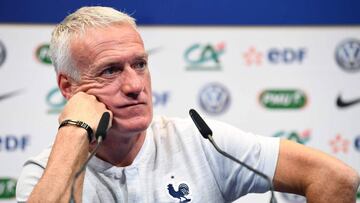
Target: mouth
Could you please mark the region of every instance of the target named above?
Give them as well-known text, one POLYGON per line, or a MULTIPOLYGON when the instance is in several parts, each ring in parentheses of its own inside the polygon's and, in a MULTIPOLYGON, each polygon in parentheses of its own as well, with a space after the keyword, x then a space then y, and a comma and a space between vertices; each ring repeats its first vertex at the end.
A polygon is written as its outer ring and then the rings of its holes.
POLYGON ((119 108, 126 108, 140 105, 144 105, 147 103, 143 102, 138 102, 134 103, 132 103, 124 104, 117 107, 119 108))

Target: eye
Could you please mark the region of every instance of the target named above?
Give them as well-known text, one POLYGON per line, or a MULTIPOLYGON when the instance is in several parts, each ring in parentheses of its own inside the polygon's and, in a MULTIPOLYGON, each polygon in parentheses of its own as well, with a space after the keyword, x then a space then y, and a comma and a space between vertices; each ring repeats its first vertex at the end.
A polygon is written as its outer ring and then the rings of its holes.
POLYGON ((146 68, 147 66, 147 61, 145 60, 141 60, 136 62, 135 62, 132 67, 135 69, 142 70, 146 68))
POLYGON ((115 65, 111 65, 111 66, 106 67, 101 73, 100 75, 105 76, 110 76, 115 74, 121 71, 121 67, 115 65))

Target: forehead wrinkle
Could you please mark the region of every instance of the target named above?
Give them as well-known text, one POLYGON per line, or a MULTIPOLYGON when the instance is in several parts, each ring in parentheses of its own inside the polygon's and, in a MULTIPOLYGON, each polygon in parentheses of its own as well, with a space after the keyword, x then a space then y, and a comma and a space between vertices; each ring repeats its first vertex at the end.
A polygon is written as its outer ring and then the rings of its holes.
MULTIPOLYGON (((109 51, 124 52, 128 50, 130 48, 138 46, 140 43, 138 42, 121 42, 114 40, 110 40, 112 41, 107 41, 99 43, 94 46, 89 46, 87 47, 90 49, 92 47, 94 51, 92 51, 95 55, 91 57, 93 58, 96 57, 101 54, 105 53, 109 51), (124 45, 126 46, 123 46, 124 45)), ((143 47, 143 45, 141 44, 142 49, 143 47)))
POLYGON ((90 65, 89 55, 85 54, 86 52, 87 54, 87 48, 84 44, 79 42, 74 42, 76 43, 71 43, 70 50, 71 54, 73 58, 73 62, 75 63, 76 68, 81 69, 83 69, 80 67, 86 67, 90 65))
MULTIPOLYGON (((144 48, 143 40, 137 31, 131 28, 130 30, 125 27, 125 31, 118 36, 111 34, 107 36, 114 36, 110 39, 106 39, 101 32, 111 28, 97 29, 87 29, 87 35, 83 38, 73 38, 73 43, 71 43, 71 48, 75 54, 78 64, 83 67, 91 67, 102 62, 106 63, 107 59, 115 63, 120 61, 128 60, 135 57, 143 58, 147 58, 144 48), (143 53, 131 53, 130 49, 138 50, 135 52, 139 52, 141 46, 141 52, 145 52, 143 53)), ((115 29, 118 26, 114 26, 115 29)), ((111 29, 109 32, 113 32, 111 29)))
POLYGON ((123 61, 130 60, 135 57, 144 57, 145 50, 144 53, 138 54, 140 53, 132 53, 128 51, 132 49, 136 50, 139 45, 143 48, 143 45, 137 42, 132 43, 128 43, 128 42, 123 43, 116 41, 117 42, 111 41, 107 41, 109 42, 103 42, 92 47, 94 51, 90 52, 89 56, 88 56, 91 61, 93 61, 89 64, 97 64, 108 60, 112 61, 113 60, 123 61))
POLYGON ((93 64, 92 63, 92 67, 100 67, 105 65, 114 64, 121 64, 135 60, 139 59, 143 59, 147 60, 148 56, 148 54, 144 52, 145 53, 133 53, 126 56, 120 56, 117 54, 113 54, 113 56, 109 56, 109 55, 105 58, 98 60, 93 64))

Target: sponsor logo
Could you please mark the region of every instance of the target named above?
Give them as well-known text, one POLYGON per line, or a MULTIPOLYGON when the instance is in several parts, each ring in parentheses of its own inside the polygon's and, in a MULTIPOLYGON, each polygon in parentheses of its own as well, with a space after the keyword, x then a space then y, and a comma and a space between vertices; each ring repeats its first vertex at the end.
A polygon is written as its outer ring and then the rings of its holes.
POLYGON ((52 64, 50 57, 50 54, 49 49, 50 45, 47 43, 45 44, 43 44, 37 47, 36 52, 36 57, 41 63, 46 64, 52 64))
POLYGON ((356 150, 360 152, 360 135, 359 135, 355 138, 354 142, 354 146, 356 150))
POLYGON ((61 112, 65 105, 67 101, 66 100, 62 95, 60 91, 56 86, 55 88, 51 89, 47 95, 46 96, 46 102, 49 107, 49 108, 47 111, 47 113, 52 114, 56 114, 61 112))
POLYGON ((211 83, 207 85, 200 91, 199 97, 199 101, 201 108, 205 111, 210 114, 220 114, 225 112, 228 108, 229 107, 231 98, 230 97, 230 92, 222 85, 218 83, 211 83))
POLYGON ((342 99, 344 98, 340 95, 337 97, 336 104, 339 108, 345 108, 350 107, 357 104, 360 104, 360 98, 350 99, 342 99))
POLYGON ((360 41, 355 39, 347 39, 339 44, 336 48, 335 53, 335 58, 338 65, 344 70, 348 72, 352 72, 359 71, 360 69, 360 41))
POLYGON ((16 179, 10 178, 0 178, 0 199, 10 199, 15 198, 16 192, 16 179))
POLYGON ((258 50, 253 46, 252 46, 248 48, 248 50, 243 54, 243 58, 246 66, 250 66, 254 65, 259 66, 263 64, 264 62, 264 56, 266 56, 269 63, 274 65, 279 64, 288 64, 290 65, 295 63, 302 64, 306 56, 307 50, 304 48, 272 48, 268 50, 263 52, 258 50))
POLYGON ((302 63, 305 57, 306 53, 306 49, 304 48, 294 49, 290 48, 286 48, 282 49, 273 48, 268 51, 268 59, 270 63, 276 64, 283 63, 283 64, 302 63))
POLYGON ((0 101, 2 101, 10 98, 14 96, 19 94, 22 90, 14 90, 16 91, 7 92, 9 93, 0 94, 0 101))
POLYGON ((334 139, 330 140, 330 142, 329 142, 333 153, 338 153, 342 152, 344 153, 348 153, 349 149, 350 141, 344 138, 339 134, 337 134, 334 139))
POLYGON ((308 129, 302 132, 290 131, 288 132, 284 131, 280 131, 274 134, 273 137, 283 137, 287 139, 304 145, 310 140, 311 133, 312 132, 308 129))
POLYGON ((304 92, 300 90, 294 89, 275 89, 271 90, 266 90, 261 93, 259 99, 260 104, 263 106, 270 109, 299 109, 304 107, 307 102, 307 98, 304 92))
POLYGON ((156 48, 152 48, 145 51, 148 53, 148 55, 152 55, 157 53, 163 48, 161 47, 154 47, 156 48))
POLYGON ((306 203, 306 198, 302 196, 294 194, 288 193, 281 193, 281 195, 283 198, 284 199, 288 202, 291 203, 306 203))
POLYGON ((13 135, 3 135, 5 136, 0 136, 0 152, 6 151, 8 152, 21 151, 25 151, 29 145, 30 143, 30 136, 28 135, 23 135, 19 136, 13 135))
POLYGON ((0 66, 5 62, 6 56, 6 49, 4 44, 0 41, 0 66))
POLYGON ((154 107, 161 106, 166 106, 166 105, 168 102, 170 94, 170 93, 166 91, 164 92, 160 92, 162 93, 157 92, 153 92, 152 95, 153 101, 153 105, 154 107))
POLYGON ((203 45, 199 44, 195 44, 189 47, 185 52, 185 53, 184 57, 186 62, 188 63, 187 70, 221 70, 220 56, 224 53, 225 49, 225 43, 221 42, 223 43, 219 43, 214 46, 210 44, 203 45))
POLYGON ((263 54, 261 52, 257 51, 255 47, 250 47, 243 55, 243 56, 245 63, 247 66, 256 65, 258 66, 262 64, 263 54))

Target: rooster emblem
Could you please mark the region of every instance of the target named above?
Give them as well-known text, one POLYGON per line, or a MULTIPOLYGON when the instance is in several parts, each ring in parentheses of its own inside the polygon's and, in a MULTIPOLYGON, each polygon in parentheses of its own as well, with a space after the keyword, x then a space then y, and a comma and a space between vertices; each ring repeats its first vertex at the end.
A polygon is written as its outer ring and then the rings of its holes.
POLYGON ((187 184, 183 183, 182 183, 178 186, 178 190, 176 192, 172 184, 168 184, 167 188, 169 193, 172 197, 177 198, 180 200, 180 203, 189 202, 192 200, 185 197, 186 196, 189 194, 189 188, 187 184), (183 198, 184 200, 180 199, 183 198))

